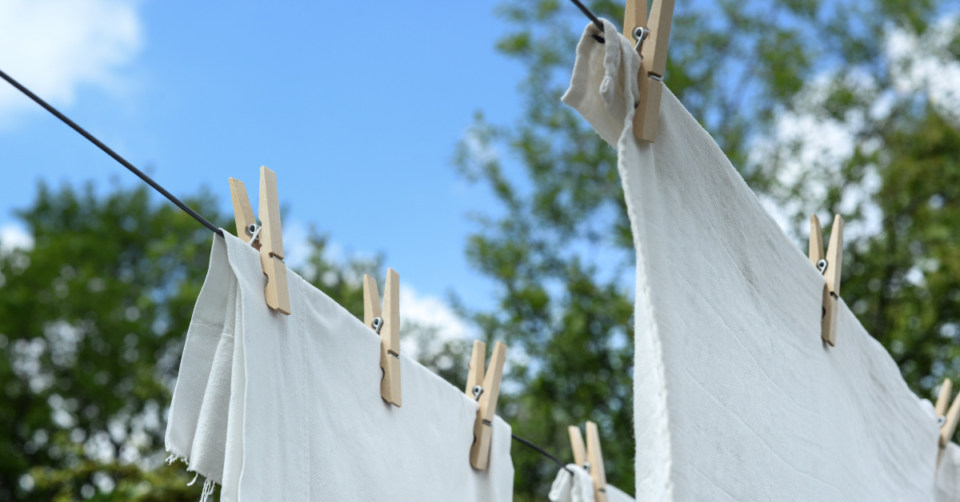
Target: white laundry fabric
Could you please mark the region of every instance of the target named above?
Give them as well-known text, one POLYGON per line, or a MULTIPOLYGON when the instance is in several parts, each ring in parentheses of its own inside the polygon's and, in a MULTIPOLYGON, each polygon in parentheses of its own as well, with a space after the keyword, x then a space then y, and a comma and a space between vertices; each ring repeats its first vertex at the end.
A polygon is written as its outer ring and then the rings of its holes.
MULTIPOLYGON (((714 141, 667 88, 663 94, 656 143, 643 145, 634 138, 632 106, 612 118, 597 82, 636 74, 637 57, 624 41, 613 45, 609 27, 605 32, 607 44, 597 44, 589 35, 597 29, 589 25, 579 45, 570 89, 563 99, 595 127, 604 139, 618 149, 618 162, 636 249, 635 362, 635 414, 637 498, 644 501, 731 500, 864 501, 934 501, 938 426, 904 382, 892 358, 863 328, 841 299, 836 347, 825 346, 820 337, 821 299, 824 279, 771 218, 714 141), (620 66, 602 65, 616 46, 622 51, 620 66), (611 124, 622 115, 620 128, 611 124)), ((629 93, 620 102, 633 102, 629 93)))
POLYGON ((610 502, 635 502, 635 499, 631 496, 622 491, 616 487, 608 484, 606 489, 607 501, 610 502))
MULTIPOLYGON (((548 495, 549 500, 553 502, 595 502, 594 489, 592 479, 587 471, 575 464, 568 464, 567 469, 560 469, 548 495)), ((605 492, 608 502, 634 502, 634 499, 614 486, 607 484, 605 492)))
POLYGON ((380 398, 380 337, 332 300, 291 271, 287 272, 293 314, 285 316, 268 309, 264 300, 265 277, 261 269, 259 253, 229 233, 225 238, 214 238, 210 267, 188 331, 178 380, 171 405, 166 438, 167 451, 187 461, 189 468, 222 485, 222 501, 303 500, 370 501, 374 500, 461 501, 512 501, 514 471, 510 455, 511 429, 500 417, 495 418, 488 471, 475 471, 469 464, 469 455, 478 405, 463 393, 414 361, 401 354, 403 397, 402 409, 387 404, 380 398))
POLYGON ((551 487, 548 497, 551 502, 595 502, 594 487, 592 479, 587 471, 575 464, 568 464, 566 469, 561 468, 558 473, 551 487))
POLYGON ((935 502, 960 502, 960 446, 951 442, 946 445, 938 467, 936 481, 936 495, 935 502))

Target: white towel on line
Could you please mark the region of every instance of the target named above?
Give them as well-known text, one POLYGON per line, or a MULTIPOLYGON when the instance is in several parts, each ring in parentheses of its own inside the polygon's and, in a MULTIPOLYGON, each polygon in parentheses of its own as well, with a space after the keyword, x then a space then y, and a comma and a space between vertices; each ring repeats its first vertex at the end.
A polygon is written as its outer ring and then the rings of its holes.
MULTIPOLYGON (((587 471, 575 464, 569 464, 566 469, 560 469, 552 485, 548 497, 551 502, 595 502, 594 489, 592 479, 587 471)), ((607 484, 605 491, 607 498, 607 502, 634 502, 634 499, 614 486, 607 484)))
MULTIPOLYGON (((633 106, 614 111, 603 84, 636 75, 640 59, 624 39, 617 45, 606 29, 607 44, 600 45, 589 36, 597 30, 590 24, 579 44, 572 82, 563 101, 579 111, 618 152, 618 162, 636 249, 635 418, 638 500, 651 501, 726 500, 869 501, 934 501, 938 425, 905 383, 891 357, 863 328, 841 299, 836 347, 825 346, 820 335, 822 276, 774 222, 710 136, 666 88, 663 93, 656 143, 640 144, 632 133, 633 106)), ((635 85, 621 85, 618 92, 635 93, 635 85)), ((619 103, 631 103, 636 95, 626 94, 619 103)))
POLYGON ((574 464, 568 464, 566 469, 561 468, 558 473, 551 487, 548 497, 551 502, 594 502, 594 487, 592 479, 586 470, 574 464))
POLYGON ((332 300, 291 271, 287 271, 293 313, 288 317, 269 310, 264 301, 265 280, 258 252, 229 233, 224 239, 214 237, 210 266, 190 324, 168 422, 166 445, 168 452, 187 461, 188 468, 222 485, 222 501, 300 500, 374 501, 387 500, 506 502, 512 500, 514 471, 510 455, 511 429, 500 417, 495 418, 488 471, 477 471, 468 463, 478 405, 465 394, 401 353, 403 408, 387 405, 380 396, 380 337, 332 300))

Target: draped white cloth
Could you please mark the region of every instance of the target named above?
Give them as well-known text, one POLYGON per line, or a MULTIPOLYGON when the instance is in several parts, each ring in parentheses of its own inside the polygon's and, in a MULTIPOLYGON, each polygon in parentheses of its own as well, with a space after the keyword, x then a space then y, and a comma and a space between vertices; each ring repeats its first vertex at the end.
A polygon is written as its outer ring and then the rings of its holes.
POLYGON ((936 480, 936 502, 960 502, 960 446, 954 443, 948 443, 943 452, 938 468, 936 480))
MULTIPOLYGON (((569 464, 566 469, 560 469, 551 487, 548 497, 551 502, 595 502, 594 485, 588 472, 575 464, 569 464)), ((634 499, 614 486, 607 484, 605 491, 607 498, 607 502, 634 502, 634 499)))
POLYGON ((380 396, 380 339, 371 329, 290 270, 287 274, 293 314, 286 317, 267 308, 264 298, 265 279, 258 252, 227 232, 225 238, 215 237, 209 269, 189 328, 167 428, 166 450, 188 462, 187 468, 221 484, 223 501, 310 500, 366 501, 387 500, 506 502, 512 500, 514 471, 510 455, 511 428, 499 418, 495 418, 488 471, 473 470, 469 462, 477 403, 413 360, 401 354, 403 405, 401 409, 385 403, 380 396))
POLYGON ((938 426, 930 410, 909 390, 890 355, 863 328, 841 299, 836 347, 825 346, 820 336, 821 302, 824 278, 771 218, 714 141, 668 89, 663 92, 657 140, 652 145, 636 140, 632 126, 639 58, 630 43, 607 24, 605 45, 594 41, 595 26, 588 26, 579 44, 570 88, 564 97, 616 150, 636 251, 635 414, 637 498, 644 501, 736 500, 741 501, 934 501, 938 426), (612 84, 620 97, 610 99, 612 84))

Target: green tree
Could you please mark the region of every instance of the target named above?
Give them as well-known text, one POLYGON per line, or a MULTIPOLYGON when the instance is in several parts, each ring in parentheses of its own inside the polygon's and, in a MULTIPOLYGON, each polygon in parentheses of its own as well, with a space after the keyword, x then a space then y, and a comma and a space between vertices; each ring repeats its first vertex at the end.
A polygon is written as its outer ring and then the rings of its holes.
MULTIPOLYGON (((960 375, 956 349, 948 344, 960 335, 957 305, 960 295, 954 236, 960 231, 957 194, 950 183, 957 175, 960 146, 952 118, 960 108, 922 76, 922 64, 955 65, 960 55, 955 5, 939 0, 794 1, 742 2, 723 0, 710 4, 679 2, 675 11, 666 81, 670 89, 705 126, 758 195, 774 209, 790 234, 805 247, 808 214, 842 213, 848 224, 842 295, 870 332, 891 350, 913 390, 927 397, 943 375, 960 375)), ((518 433, 570 459, 565 426, 593 419, 600 427, 609 481, 630 491, 634 485, 632 425, 632 242, 616 165, 616 154, 560 98, 569 80, 576 42, 587 19, 564 0, 507 0, 498 9, 513 28, 498 42, 499 51, 523 64, 528 72, 519 89, 525 103, 521 117, 511 126, 488 124, 481 115, 458 148, 455 163, 465 177, 487 186, 501 203, 496 216, 480 215, 477 232, 468 239, 467 255, 473 265, 498 284, 496 308, 489 312, 460 309, 480 326, 488 339, 505 339, 523 356, 514 362, 501 409, 518 433)), ((543 497, 557 469, 535 454, 515 447, 518 501, 543 497)), ((623 17, 622 2, 596 0, 588 3, 594 12, 619 24, 623 17)))
MULTIPOLYGON (((48 500, 53 494, 40 491, 29 469, 43 467, 89 470, 86 461, 93 460, 105 465, 138 461, 158 466, 162 461, 163 409, 168 406, 171 383, 176 374, 184 333, 209 260, 210 233, 173 206, 151 204, 146 189, 118 190, 99 198, 90 184, 79 190, 66 186, 57 191, 41 183, 33 205, 17 213, 35 242, 31 249, 16 249, 0 257, 3 282, 0 300, 0 344, 6 357, 0 358, 0 379, 4 384, 0 398, 0 499, 48 500)), ((220 219, 210 197, 204 194, 189 202, 204 214, 220 219)), ((75 488, 94 485, 93 472, 75 488)))
MULTIPOLYGON (((147 188, 116 188, 101 197, 90 183, 79 190, 67 185, 56 191, 41 182, 34 203, 17 213, 35 245, 0 253, 0 367, 0 500, 125 500, 150 501, 199 500, 201 482, 187 487, 190 477, 182 464, 164 465, 165 416, 177 373, 185 334, 208 264, 212 233, 170 204, 154 202, 147 188)), ((327 239, 313 231, 309 240, 310 253, 300 274, 358 316, 362 316, 362 273, 380 275, 380 259, 349 259, 341 263, 326 259, 327 239)), ((235 231, 232 216, 219 214, 215 197, 203 191, 186 202, 224 229, 235 231)))

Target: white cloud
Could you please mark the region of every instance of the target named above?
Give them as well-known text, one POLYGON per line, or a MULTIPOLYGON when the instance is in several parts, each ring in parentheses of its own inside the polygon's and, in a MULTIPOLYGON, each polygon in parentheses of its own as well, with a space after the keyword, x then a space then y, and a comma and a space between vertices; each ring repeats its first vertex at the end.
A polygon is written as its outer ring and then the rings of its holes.
POLYGON ((859 148, 865 154, 876 153, 883 145, 879 137, 867 136, 870 120, 883 121, 897 102, 922 93, 942 115, 960 125, 960 63, 947 50, 960 26, 960 16, 947 16, 934 23, 921 37, 892 26, 885 41, 885 55, 894 89, 882 89, 874 76, 856 69, 841 72, 828 71, 812 77, 796 99, 794 110, 779 114, 771 131, 756 141, 751 152, 751 163, 760 167, 772 166, 777 183, 772 194, 760 198, 765 207, 787 233, 799 239, 806 236, 806 225, 793 229, 790 215, 819 213, 822 221, 833 216, 822 212, 822 203, 829 189, 843 187, 839 210, 848 214, 860 209, 863 217, 844 228, 848 238, 879 232, 883 213, 873 200, 881 185, 876 165, 867 165, 862 183, 844 186, 841 168, 859 148), (837 83, 872 103, 867 109, 855 107, 839 118, 828 114, 824 105, 837 83))
MULTIPOLYGON (((44 99, 56 105, 72 105, 78 87, 85 84, 113 86, 118 80, 117 70, 131 61, 140 49, 142 42, 142 28, 136 11, 137 3, 119 0, 0 0, 0 68, 44 99)), ((0 112, 37 106, 5 82, 0 85, 0 112)))
MULTIPOLYGON (((855 153, 857 136, 861 134, 867 121, 863 110, 855 109, 840 119, 825 114, 823 103, 829 97, 836 74, 823 74, 811 81, 798 97, 796 111, 785 111, 778 115, 771 131, 755 143, 751 152, 751 163, 764 169, 771 168, 777 182, 770 193, 760 196, 761 203, 786 233, 798 239, 805 237, 805 228, 793 228, 792 215, 818 213, 821 219, 831 220, 833 215, 822 213, 822 202, 831 188, 840 184, 843 176, 841 167, 855 153), (800 187, 800 198, 793 192, 800 187)), ((845 85, 871 95, 877 94, 875 84, 864 75, 846 76, 845 85)), ((846 193, 862 187, 856 186, 843 192, 845 210, 853 210, 850 205, 856 202, 868 202, 870 193, 846 193)))
POLYGON ((468 338, 474 335, 473 330, 441 299, 431 295, 425 295, 416 291, 413 287, 402 285, 400 289, 401 299, 401 311, 404 319, 425 326, 432 326, 438 328, 445 339, 468 338))
MULTIPOLYGON (((424 351, 438 350, 443 343, 450 340, 475 338, 479 335, 439 297, 419 292, 413 287, 401 281, 400 294, 400 302, 402 329, 406 331, 415 328, 419 330, 433 330, 436 336, 428 341, 414 336, 401 336, 401 350, 407 355, 415 359, 424 351), (427 342, 430 346, 420 346, 427 342)), ((283 226, 284 234, 285 262, 289 267, 300 268, 306 277, 310 277, 315 273, 306 262, 312 249, 308 239, 309 233, 308 227, 301 222, 294 220, 283 226)), ((329 240, 325 249, 325 259, 343 265, 348 254, 337 241, 329 240)), ((373 259, 375 255, 352 252, 348 255, 357 258, 368 258, 373 259)), ((348 273, 345 280, 359 287, 360 277, 352 277, 348 273)))
POLYGON ((452 340, 466 340, 476 338, 478 334, 442 300, 434 296, 419 293, 412 287, 405 285, 401 285, 400 292, 400 301, 401 319, 404 324, 414 324, 418 327, 436 330, 436 339, 427 347, 418 346, 423 341, 410 337, 401 337, 401 350, 414 359, 424 350, 430 351, 438 349, 441 343, 452 340))
POLYGON ((960 28, 960 16, 947 16, 932 25, 921 37, 901 29, 893 30, 886 43, 887 55, 894 64, 893 80, 897 90, 903 93, 911 93, 919 90, 927 94, 931 102, 938 110, 956 123, 960 125, 960 63, 949 54, 948 47, 960 28))
MULTIPOLYGON (((400 295, 400 303, 402 326, 405 336, 401 336, 401 350, 407 355, 415 359, 424 352, 439 350, 444 342, 452 340, 477 338, 478 333, 453 311, 442 299, 432 295, 423 294, 401 280, 400 295), (436 336, 429 339, 423 339, 414 335, 411 329, 433 331, 436 336)), ((306 262, 313 247, 309 244, 309 228, 300 221, 292 220, 283 225, 285 256, 285 262, 291 268, 301 268, 306 277, 312 277, 315 273, 306 262)), ((329 240, 325 249, 325 259, 343 265, 348 255, 355 258, 375 258, 373 254, 367 255, 355 252, 347 253, 337 241, 329 240)), ((360 277, 348 274, 344 279, 358 287, 360 283, 360 277)))
POLYGON ((304 266, 309 255, 312 249, 309 240, 309 232, 307 227, 298 221, 294 221, 287 224, 282 224, 285 256, 285 262, 288 266, 296 268, 304 266))
POLYGON ((28 250, 33 248, 34 242, 33 238, 18 226, 10 225, 6 225, 0 228, 0 254, 8 253, 14 249, 24 249, 28 250))

